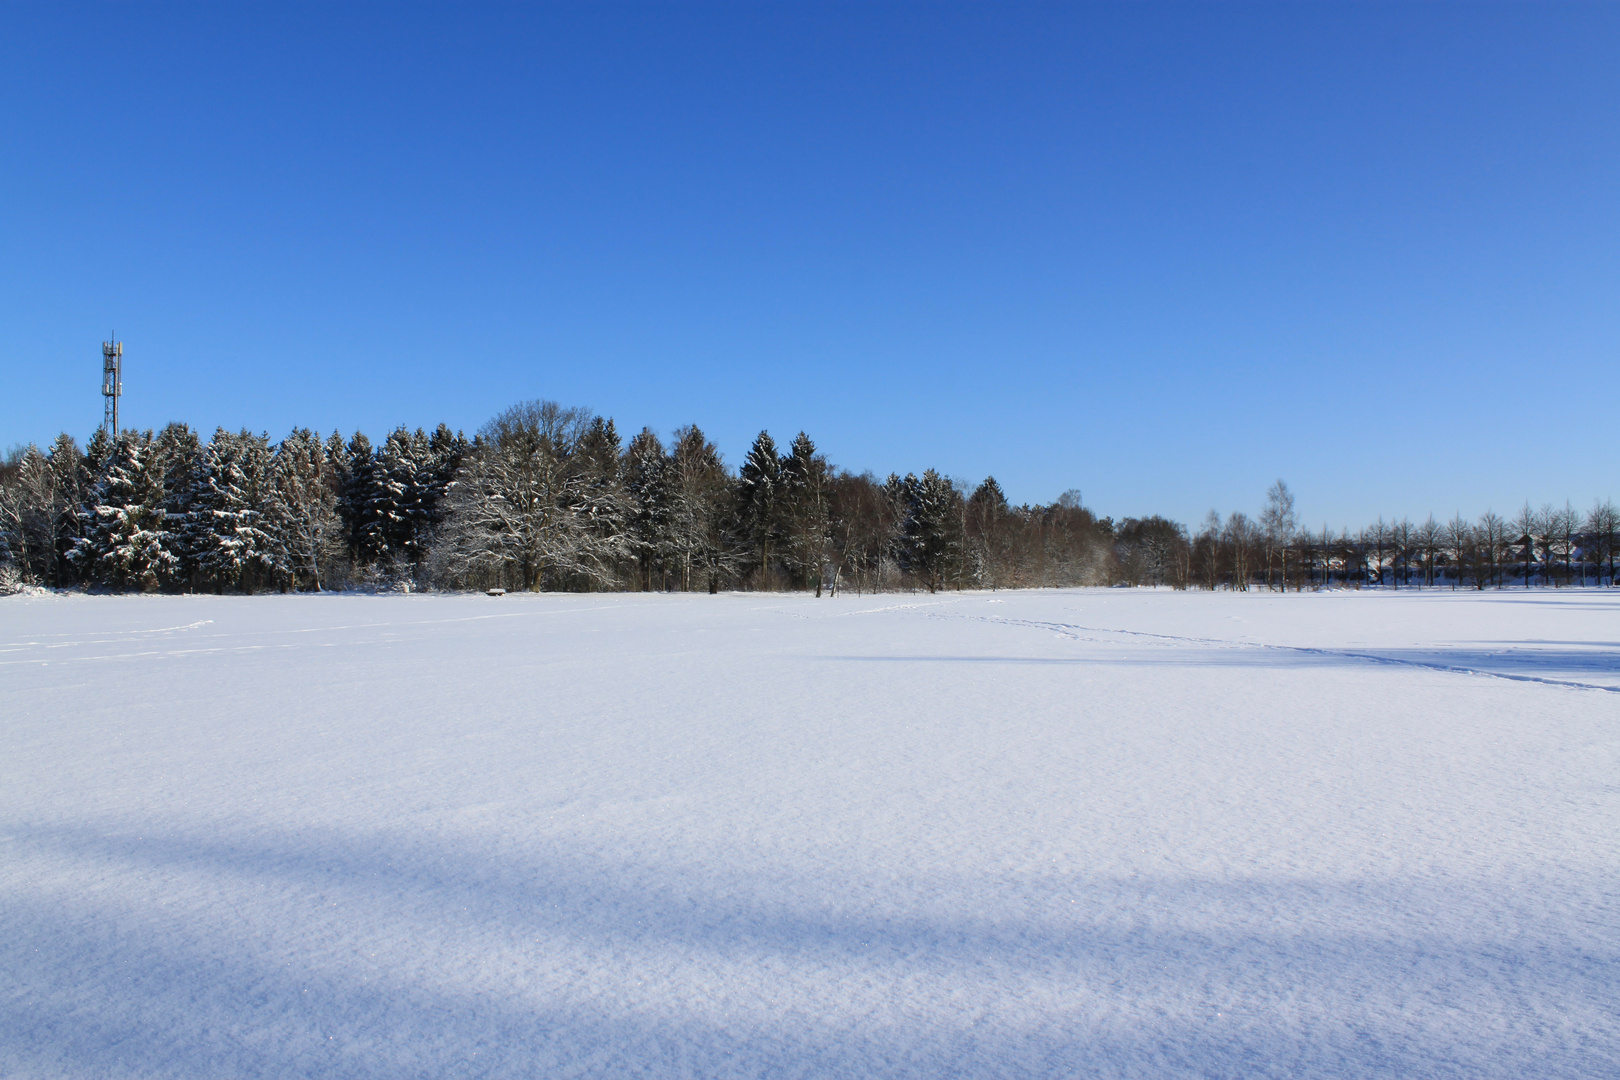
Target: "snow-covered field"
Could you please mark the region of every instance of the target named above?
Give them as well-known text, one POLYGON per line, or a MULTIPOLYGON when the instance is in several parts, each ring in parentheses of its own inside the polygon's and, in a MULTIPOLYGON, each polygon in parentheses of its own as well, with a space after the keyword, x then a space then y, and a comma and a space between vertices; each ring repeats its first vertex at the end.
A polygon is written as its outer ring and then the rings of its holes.
POLYGON ((823 599, 784 596, 28 597, 0 600, 0 1075, 8 1077, 1311 1077, 1594 1077, 1620 1074, 1620 594, 1589 591, 1268 596, 1116 590, 823 599))

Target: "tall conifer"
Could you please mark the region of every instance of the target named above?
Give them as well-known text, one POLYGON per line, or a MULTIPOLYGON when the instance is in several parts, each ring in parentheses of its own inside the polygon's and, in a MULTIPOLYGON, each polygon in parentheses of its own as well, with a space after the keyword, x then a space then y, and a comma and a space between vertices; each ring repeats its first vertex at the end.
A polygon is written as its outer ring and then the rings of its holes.
POLYGON ((769 588, 771 549, 778 527, 777 509, 782 486, 781 465, 774 441, 766 431, 760 431, 739 472, 736 491, 735 521, 737 533, 750 551, 761 588, 769 588))

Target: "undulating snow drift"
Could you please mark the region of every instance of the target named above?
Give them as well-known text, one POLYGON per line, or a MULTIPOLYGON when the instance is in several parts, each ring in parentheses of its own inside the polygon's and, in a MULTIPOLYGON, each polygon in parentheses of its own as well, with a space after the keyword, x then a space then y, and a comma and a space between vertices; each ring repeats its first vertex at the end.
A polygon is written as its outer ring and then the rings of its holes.
POLYGON ((793 596, 36 597, 0 599, 0 1074, 9 1077, 534 1077, 1615 1076, 1620 1063, 1620 596, 1596 591, 1248 596, 1116 590, 823 599, 793 596))

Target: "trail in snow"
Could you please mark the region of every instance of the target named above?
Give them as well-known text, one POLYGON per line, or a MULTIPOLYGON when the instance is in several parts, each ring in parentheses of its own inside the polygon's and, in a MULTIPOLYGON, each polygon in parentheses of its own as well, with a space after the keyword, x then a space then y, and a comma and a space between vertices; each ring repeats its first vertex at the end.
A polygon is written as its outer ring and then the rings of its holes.
MULTIPOLYGON (((1223 639, 1194 637, 1064 623, 968 616, 937 616, 974 619, 978 621, 1048 629, 1081 641, 1108 642, 1108 637, 1085 638, 1084 634, 1116 635, 1120 637, 1150 639, 1162 642, 1237 649, 1275 650, 1307 656, 1331 657, 1422 668, 1442 672, 1545 684, 1577 689, 1620 693, 1620 686, 1586 683, 1402 658, 1366 652, 1234 641, 1223 639)), ((1602 669, 1620 675, 1620 652, 1596 656, 1602 669)), ((1519 659, 1535 662, 1535 654, 1520 654, 1519 659)))

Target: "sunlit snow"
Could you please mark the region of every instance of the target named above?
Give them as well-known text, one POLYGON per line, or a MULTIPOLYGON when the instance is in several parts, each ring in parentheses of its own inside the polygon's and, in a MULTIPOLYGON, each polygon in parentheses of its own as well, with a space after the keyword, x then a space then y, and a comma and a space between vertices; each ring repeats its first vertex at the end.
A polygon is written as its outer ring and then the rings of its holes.
POLYGON ((872 597, 584 595, 507 596, 13 597, 0 604, 0 1074, 9 1077, 1408 1077, 1590 1077, 1620 1073, 1620 595, 1584 590, 1294 595, 1088 590, 872 597))

